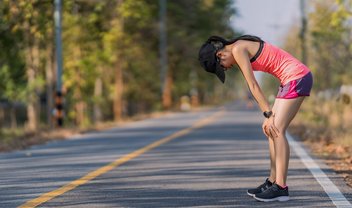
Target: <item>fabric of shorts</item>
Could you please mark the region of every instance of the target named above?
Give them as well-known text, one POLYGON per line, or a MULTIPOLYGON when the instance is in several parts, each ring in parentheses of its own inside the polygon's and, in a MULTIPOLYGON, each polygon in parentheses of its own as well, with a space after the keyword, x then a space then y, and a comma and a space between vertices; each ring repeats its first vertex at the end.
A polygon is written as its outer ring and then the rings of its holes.
POLYGON ((311 72, 310 72, 303 77, 292 81, 291 81, 284 85, 280 85, 278 94, 277 94, 276 98, 285 99, 293 99, 302 96, 309 96, 312 88, 313 82, 313 77, 311 72))

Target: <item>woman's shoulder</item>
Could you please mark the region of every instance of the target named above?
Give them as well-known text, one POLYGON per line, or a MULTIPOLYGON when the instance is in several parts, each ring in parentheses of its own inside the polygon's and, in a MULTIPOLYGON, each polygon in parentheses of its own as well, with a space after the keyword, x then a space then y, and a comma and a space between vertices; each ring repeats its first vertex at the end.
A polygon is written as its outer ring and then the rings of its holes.
POLYGON ((232 51, 235 53, 243 51, 247 51, 250 54, 254 54, 258 51, 260 44, 261 43, 253 41, 247 40, 237 40, 233 45, 232 51))
POLYGON ((233 50, 247 50, 254 46, 259 45, 259 42, 257 42, 246 40, 239 40, 234 43, 233 44, 233 50))

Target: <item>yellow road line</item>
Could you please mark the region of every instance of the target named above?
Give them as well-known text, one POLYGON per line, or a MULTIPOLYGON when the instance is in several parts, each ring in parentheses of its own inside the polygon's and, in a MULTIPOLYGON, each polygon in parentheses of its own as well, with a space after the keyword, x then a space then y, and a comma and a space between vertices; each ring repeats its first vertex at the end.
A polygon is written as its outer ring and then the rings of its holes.
POLYGON ((178 137, 180 137, 189 133, 193 130, 199 128, 208 124, 214 121, 218 117, 222 115, 224 112, 223 110, 215 113, 211 116, 201 120, 196 123, 190 127, 179 131, 173 134, 163 138, 155 142, 135 151, 128 154, 120 158, 109 164, 89 173, 86 175, 59 188, 55 190, 43 194, 37 198, 28 201, 18 208, 32 208, 42 204, 54 198, 74 189, 79 186, 84 184, 105 173, 106 173, 119 166, 134 158, 135 158, 148 151, 168 142, 178 137))

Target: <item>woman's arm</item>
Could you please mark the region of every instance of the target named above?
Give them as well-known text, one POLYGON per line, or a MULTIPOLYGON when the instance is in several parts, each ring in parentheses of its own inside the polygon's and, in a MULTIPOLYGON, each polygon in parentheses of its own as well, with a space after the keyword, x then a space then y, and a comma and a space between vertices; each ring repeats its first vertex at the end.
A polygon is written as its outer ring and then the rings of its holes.
POLYGON ((269 111, 271 111, 270 106, 256 80, 251 66, 248 54, 248 52, 243 43, 238 43, 233 47, 232 52, 233 55, 242 73, 251 92, 253 96, 257 102, 262 112, 269 111))
MULTIPOLYGON (((240 43, 233 47, 232 53, 243 75, 252 94, 257 102, 259 106, 263 113, 264 112, 271 111, 271 110, 270 106, 256 80, 250 63, 248 50, 246 49, 244 45, 240 43)), ((274 123, 274 119, 275 115, 273 115, 269 118, 264 120, 262 127, 264 134, 268 137, 275 138, 277 137, 279 132, 274 123)))

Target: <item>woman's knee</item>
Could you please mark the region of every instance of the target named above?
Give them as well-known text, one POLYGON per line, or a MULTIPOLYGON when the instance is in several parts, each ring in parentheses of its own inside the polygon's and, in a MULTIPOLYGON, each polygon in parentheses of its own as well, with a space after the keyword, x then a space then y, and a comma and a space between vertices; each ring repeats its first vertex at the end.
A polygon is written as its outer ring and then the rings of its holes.
POLYGON ((278 134, 285 135, 286 129, 287 131, 288 123, 282 120, 283 119, 279 119, 275 121, 275 127, 277 128, 278 132, 278 134))
POLYGON ((268 139, 272 139, 274 142, 278 140, 287 140, 286 135, 286 131, 280 131, 276 136, 272 138, 268 138, 268 139))
POLYGON ((287 128, 288 127, 279 127, 281 126, 277 127, 278 131, 278 136, 285 136, 287 128))

